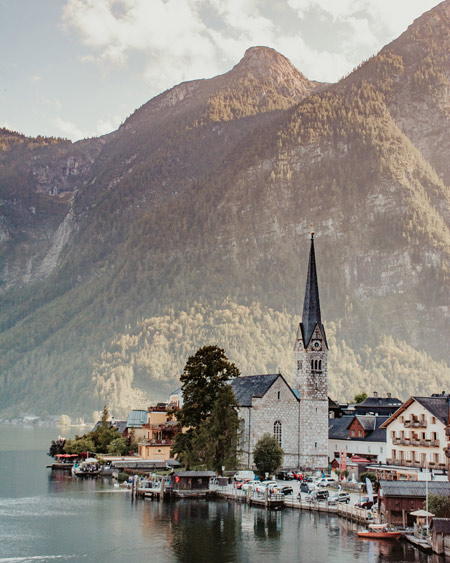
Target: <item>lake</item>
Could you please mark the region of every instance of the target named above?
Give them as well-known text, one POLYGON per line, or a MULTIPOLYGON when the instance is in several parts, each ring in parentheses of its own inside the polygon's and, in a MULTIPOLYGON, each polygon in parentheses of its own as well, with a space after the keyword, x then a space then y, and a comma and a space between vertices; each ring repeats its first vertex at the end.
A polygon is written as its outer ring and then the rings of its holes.
POLYGON ((422 554, 407 543, 358 540, 355 533, 356 526, 338 517, 302 512, 288 508, 275 512, 223 501, 187 501, 161 502, 146 500, 131 501, 130 493, 117 489, 107 480, 77 480, 61 472, 53 473, 45 467, 52 459, 46 455, 51 441, 63 431, 56 429, 30 428, 0 425, 0 562, 31 563, 54 561, 116 563, 164 562, 209 563, 253 562, 350 563, 374 563, 411 561, 432 563, 445 562, 443 558, 422 554))

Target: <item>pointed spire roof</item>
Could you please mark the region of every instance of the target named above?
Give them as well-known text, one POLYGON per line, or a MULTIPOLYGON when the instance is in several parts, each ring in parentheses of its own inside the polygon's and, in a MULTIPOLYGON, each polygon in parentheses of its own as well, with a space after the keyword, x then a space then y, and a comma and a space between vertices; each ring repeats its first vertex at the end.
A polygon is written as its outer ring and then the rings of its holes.
POLYGON ((311 242, 305 295, 302 319, 301 325, 304 344, 305 348, 309 344, 316 325, 319 325, 326 343, 325 331, 321 319, 321 315, 319 293, 316 268, 314 244, 314 232, 312 229, 311 234, 311 242))

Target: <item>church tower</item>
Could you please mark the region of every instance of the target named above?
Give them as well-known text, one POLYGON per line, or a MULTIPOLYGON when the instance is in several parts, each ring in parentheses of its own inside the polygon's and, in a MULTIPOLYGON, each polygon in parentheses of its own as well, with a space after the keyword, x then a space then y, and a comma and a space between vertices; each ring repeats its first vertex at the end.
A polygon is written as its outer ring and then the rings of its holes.
POLYGON ((302 320, 298 328, 294 353, 295 365, 294 387, 297 391, 300 399, 299 463, 303 469, 326 469, 328 465, 328 391, 327 368, 328 349, 325 331, 321 318, 319 294, 315 259, 314 240, 314 234, 312 230, 308 270, 302 320))

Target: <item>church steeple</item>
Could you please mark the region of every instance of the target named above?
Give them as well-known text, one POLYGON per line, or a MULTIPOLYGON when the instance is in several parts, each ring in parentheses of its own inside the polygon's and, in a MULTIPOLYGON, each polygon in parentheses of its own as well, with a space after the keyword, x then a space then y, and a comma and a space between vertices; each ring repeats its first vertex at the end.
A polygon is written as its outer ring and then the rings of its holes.
POLYGON ((301 327, 304 345, 306 347, 308 346, 316 326, 318 325, 325 340, 325 332, 322 324, 321 317, 319 293, 316 268, 314 244, 314 232, 312 229, 311 234, 311 242, 305 295, 301 327))

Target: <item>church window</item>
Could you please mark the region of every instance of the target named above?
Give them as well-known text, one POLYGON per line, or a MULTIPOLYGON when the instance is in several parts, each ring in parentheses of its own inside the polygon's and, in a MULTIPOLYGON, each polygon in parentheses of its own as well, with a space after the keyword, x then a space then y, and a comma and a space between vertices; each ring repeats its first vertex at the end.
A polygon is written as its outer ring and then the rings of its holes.
POLYGON ((241 432, 240 437, 241 447, 242 449, 245 445, 246 440, 245 427, 245 421, 246 420, 242 419, 240 421, 240 430, 241 432))
POLYGON ((315 442, 315 448, 317 448, 317 442, 315 442))
POLYGON ((318 370, 321 371, 322 367, 322 360, 318 360, 318 370))
POLYGON ((436 419, 433 415, 431 418, 431 423, 434 424, 436 423, 436 419))
POLYGON ((297 362, 297 370, 300 372, 302 369, 302 362, 303 361, 299 360, 297 362))
POLYGON ((280 446, 282 445, 282 425, 281 421, 277 420, 274 424, 274 437, 277 441, 280 446))
POLYGON ((280 400, 281 396, 281 392, 279 391, 278 390, 277 395, 278 400, 280 400))

